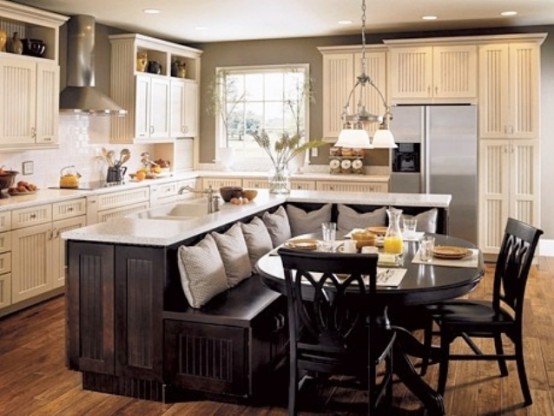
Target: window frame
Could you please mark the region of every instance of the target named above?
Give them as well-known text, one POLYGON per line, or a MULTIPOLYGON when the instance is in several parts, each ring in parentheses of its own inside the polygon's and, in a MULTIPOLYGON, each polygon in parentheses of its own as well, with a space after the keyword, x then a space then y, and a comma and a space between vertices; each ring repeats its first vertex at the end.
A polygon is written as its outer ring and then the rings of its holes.
MULTIPOLYGON (((313 82, 310 73, 310 65, 306 63, 295 63, 293 64, 262 65, 227 66, 215 67, 215 79, 219 81, 220 73, 224 72, 240 74, 278 73, 282 74, 286 72, 302 71, 304 75, 304 84, 313 82)), ((221 114, 218 110, 215 114, 215 136, 214 141, 216 149, 215 155, 217 160, 228 157, 229 151, 226 149, 235 149, 227 146, 227 138, 225 134, 225 129, 221 114)), ((248 166, 250 170, 256 170, 267 169, 267 164, 270 160, 262 148, 256 156, 241 154, 243 152, 233 150, 234 155, 235 165, 239 164, 248 166)), ((303 105, 304 107, 303 112, 304 124, 303 129, 305 139, 310 137, 309 131, 310 121, 309 117, 310 111, 310 104, 313 100, 312 96, 313 86, 310 85, 311 91, 305 96, 303 105)), ((215 88, 221 88, 220 83, 215 88)), ((288 132, 292 135, 296 132, 288 132)), ((271 102, 264 100, 263 103, 271 102)), ((217 90, 217 94, 221 93, 217 90)))

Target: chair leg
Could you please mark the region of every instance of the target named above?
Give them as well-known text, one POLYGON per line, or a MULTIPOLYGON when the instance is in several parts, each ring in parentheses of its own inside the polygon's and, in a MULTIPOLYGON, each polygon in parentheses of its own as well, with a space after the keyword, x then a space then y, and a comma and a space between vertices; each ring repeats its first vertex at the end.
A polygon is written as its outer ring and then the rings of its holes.
POLYGON ((432 344, 433 328, 433 321, 430 317, 427 323, 424 328, 424 337, 423 341, 424 355, 422 358, 420 373, 421 376, 424 376, 426 373, 429 365, 430 357, 430 353, 432 344))
POLYGON ((289 385, 288 408, 288 416, 297 416, 297 408, 296 404, 297 400, 298 385, 299 381, 298 376, 298 369, 295 362, 291 359, 289 367, 289 385))
POLYGON ((440 394, 444 396, 445 389, 447 380, 449 361, 450 351, 450 338, 442 330, 440 335, 441 339, 440 341, 441 345, 440 349, 441 351, 441 355, 439 367, 439 375, 437 391, 440 394))
MULTIPOLYGON (((496 352, 497 355, 503 355, 504 353, 502 342, 502 338, 500 333, 496 334, 495 333, 494 340, 496 352)), ((508 371, 506 363, 506 360, 502 358, 499 358, 498 361, 500 372, 502 376, 506 376, 508 375, 508 371)))
POLYGON ((525 405, 528 406, 532 404, 532 398, 527 378, 524 360, 523 351, 523 346, 520 338, 515 344, 516 361, 517 365, 518 374, 522 391, 524 398, 525 405))

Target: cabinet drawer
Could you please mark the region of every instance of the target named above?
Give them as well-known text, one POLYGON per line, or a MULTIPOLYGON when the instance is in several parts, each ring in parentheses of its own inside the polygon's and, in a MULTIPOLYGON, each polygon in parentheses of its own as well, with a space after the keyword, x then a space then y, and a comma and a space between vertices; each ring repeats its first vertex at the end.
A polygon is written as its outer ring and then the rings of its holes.
POLYGON ((11 234, 10 232, 6 232, 4 233, 0 233, 0 253, 3 253, 11 250, 11 234))
POLYGON ((15 229, 35 225, 47 223, 52 221, 52 204, 48 204, 44 205, 14 210, 12 212, 12 229, 15 229))
POLYGON ((104 222, 112 218, 122 217, 128 215, 141 211, 145 210, 149 208, 149 201, 140 203, 107 210, 99 211, 98 214, 97 222, 104 222))
POLYGON ((257 179, 243 179, 243 188, 247 189, 248 188, 257 189, 266 188, 270 187, 267 179, 255 178, 257 179))
POLYGON ((53 216, 53 220, 57 220, 74 217, 86 214, 86 198, 80 198, 74 200, 66 201, 53 204, 52 212, 53 216))
POLYGON ((11 305, 11 272, 6 274, 0 275, 0 309, 11 305))
POLYGON ((5 231, 9 231, 11 228, 11 213, 10 211, 6 211, 4 212, 0 212, 0 232, 5 231))
POLYGON ((292 182, 291 180, 291 189, 302 190, 315 190, 316 188, 316 182, 314 181, 297 180, 293 180, 292 182))
POLYGON ((163 204, 171 202, 175 200, 177 196, 178 186, 177 181, 172 183, 162 184, 151 187, 151 204, 154 205, 163 204))
POLYGON ((238 178, 202 178, 202 188, 207 189, 210 185, 214 190, 218 190, 220 187, 227 186, 242 186, 242 179, 238 178))
MULTIPOLYGON (((97 203, 97 209, 98 211, 120 207, 124 207, 135 203, 148 202, 150 198, 149 187, 143 187, 143 188, 107 193, 98 195, 96 199, 97 203)), ((146 207, 148 207, 147 203, 146 207)))
POLYGON ((388 183, 378 183, 348 182, 318 181, 316 188, 317 190, 326 191, 356 192, 388 192, 388 183))
POLYGON ((6 273, 11 272, 11 254, 9 251, 8 253, 4 253, 0 254, 0 275, 6 273))

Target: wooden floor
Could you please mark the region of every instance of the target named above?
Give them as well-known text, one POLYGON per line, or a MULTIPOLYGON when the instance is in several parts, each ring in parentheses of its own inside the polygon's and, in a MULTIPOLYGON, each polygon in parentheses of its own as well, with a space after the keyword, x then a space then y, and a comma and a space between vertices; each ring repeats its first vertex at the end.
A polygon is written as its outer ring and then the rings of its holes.
MULTIPOLYGON (((254 407, 208 401, 194 401, 172 404, 163 404, 81 390, 80 374, 66 369, 64 359, 64 299, 61 297, 0 320, 0 415, 96 415, 165 415, 286 415, 285 397, 272 406, 254 407)), ((445 398, 447 415, 521 415, 554 416, 554 258, 541 258, 533 269, 528 288, 525 309, 525 349, 527 369, 534 402, 532 406, 524 408, 516 371, 513 363, 509 367, 511 371, 509 377, 500 377, 495 363, 457 362, 452 364, 445 398)), ((328 389, 314 393, 318 396, 302 403, 302 415, 321 413, 346 414, 364 413, 364 393, 338 389, 328 389), (325 410, 318 410, 318 405, 329 402, 325 410)), ((394 415, 424 415, 424 410, 420 404, 399 382, 395 387, 394 415)), ((472 293, 471 297, 489 296, 491 292, 492 268, 488 268, 483 283, 472 293)), ((437 366, 432 366, 426 378, 432 386, 436 386, 437 366)))

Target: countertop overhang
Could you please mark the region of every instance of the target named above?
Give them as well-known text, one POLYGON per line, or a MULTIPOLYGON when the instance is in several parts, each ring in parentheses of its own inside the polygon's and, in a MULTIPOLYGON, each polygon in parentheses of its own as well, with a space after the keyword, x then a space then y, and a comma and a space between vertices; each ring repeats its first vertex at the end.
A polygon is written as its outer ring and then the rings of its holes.
POLYGON ((451 195, 425 194, 367 193, 361 192, 332 192, 293 190, 289 195, 284 196, 272 195, 266 190, 260 190, 256 199, 247 204, 241 205, 235 205, 228 203, 221 204, 220 211, 185 220, 173 219, 155 219, 127 217, 113 219, 105 222, 67 231, 62 234, 62 239, 151 246, 169 246, 178 242, 195 236, 279 205, 285 202, 314 203, 338 203, 354 205, 411 206, 415 207, 448 208, 451 200, 451 195))

